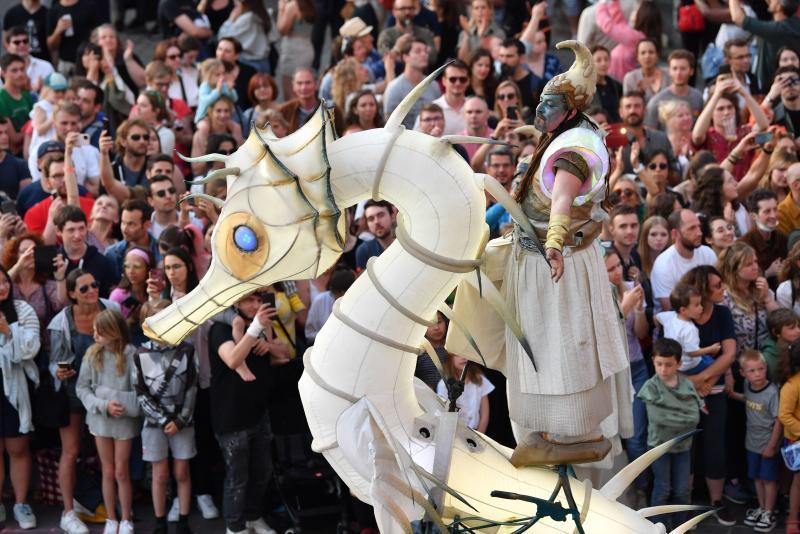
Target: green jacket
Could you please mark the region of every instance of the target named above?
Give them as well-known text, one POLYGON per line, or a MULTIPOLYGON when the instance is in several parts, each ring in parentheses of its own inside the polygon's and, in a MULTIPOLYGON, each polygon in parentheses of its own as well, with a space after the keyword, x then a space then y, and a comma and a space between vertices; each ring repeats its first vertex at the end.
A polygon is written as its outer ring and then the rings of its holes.
POLYGON ((777 371, 779 362, 780 350, 777 341, 772 338, 772 336, 768 336, 764 341, 760 343, 760 349, 767 363, 768 369, 767 376, 770 381, 777 384, 777 371))
MULTIPOLYGON (((636 396, 646 404, 648 420, 648 438, 647 443, 649 447, 655 447, 677 436, 695 429, 699 422, 700 414, 700 409, 704 404, 691 382, 686 378, 679 376, 677 385, 674 389, 666 386, 657 375, 650 378, 642 387, 636 396)), ((669 452, 683 452, 691 449, 692 439, 686 439, 675 445, 669 452)))

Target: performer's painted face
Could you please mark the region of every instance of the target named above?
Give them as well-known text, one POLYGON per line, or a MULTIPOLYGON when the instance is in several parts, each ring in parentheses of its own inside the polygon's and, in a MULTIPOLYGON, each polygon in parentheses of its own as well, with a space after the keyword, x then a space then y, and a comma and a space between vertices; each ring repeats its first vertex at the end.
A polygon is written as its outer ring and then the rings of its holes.
POLYGON ((548 133, 553 131, 568 117, 570 110, 567 106, 566 100, 563 95, 555 94, 543 94, 536 109, 536 115, 534 121, 534 127, 542 133, 548 133))

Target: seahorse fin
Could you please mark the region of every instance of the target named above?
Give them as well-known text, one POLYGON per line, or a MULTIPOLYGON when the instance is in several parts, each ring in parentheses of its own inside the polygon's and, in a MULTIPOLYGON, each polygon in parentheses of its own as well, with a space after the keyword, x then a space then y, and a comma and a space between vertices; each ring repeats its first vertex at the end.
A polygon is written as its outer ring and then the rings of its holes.
POLYGON ((537 369, 531 347, 513 313, 498 290, 484 272, 480 271, 478 277, 466 276, 464 279, 478 290, 482 292, 482 297, 492 306, 496 313, 500 316, 516 338, 529 358, 535 370, 537 369))
POLYGON ((387 131, 393 131, 401 125, 406 116, 420 97, 422 96, 427 88, 445 69, 445 68, 453 62, 451 61, 444 64, 434 71, 412 89, 405 97, 390 115, 385 124, 384 129, 387 131))
POLYGON ((457 327, 467 340, 470 345, 480 358, 484 366, 487 366, 485 359, 480 350, 474 338, 463 323, 460 318, 446 303, 442 303, 439 307, 438 310, 442 312, 449 321, 457 327))
POLYGON ((197 198, 204 199, 210 202, 221 209, 224 207, 224 201, 216 197, 211 196, 203 193, 194 193, 186 196, 182 198, 178 201, 178 204, 188 200, 197 198))
POLYGON ((477 509, 471 504, 459 493, 454 489, 445 483, 441 481, 414 463, 412 470, 421 478, 429 481, 461 502, 476 512, 479 513, 477 509))
POLYGON ((703 505, 663 505, 659 506, 655 506, 641 509, 636 512, 644 518, 665 514, 681 512, 696 511, 706 511, 714 509, 703 505))
POLYGON ((717 512, 717 509, 713 509, 692 518, 679 526, 675 529, 670 532, 670 534, 686 534, 690 529, 704 520, 710 516, 717 512))
POLYGON ((191 157, 185 156, 176 150, 175 151, 179 158, 186 162, 191 163, 207 163, 220 162, 225 163, 228 156, 220 154, 214 153, 195 157, 191 157))
POLYGON ((232 167, 230 168, 224 168, 215 170, 211 172, 205 177, 196 179, 190 182, 192 184, 205 184, 214 180, 218 178, 223 178, 229 175, 239 176, 240 172, 240 167, 232 167))
POLYGON ((606 498, 615 501, 636 478, 640 474, 655 461, 668 451, 671 447, 679 442, 700 432, 700 430, 694 430, 676 437, 654 448, 640 456, 634 461, 630 463, 620 471, 599 490, 606 498))

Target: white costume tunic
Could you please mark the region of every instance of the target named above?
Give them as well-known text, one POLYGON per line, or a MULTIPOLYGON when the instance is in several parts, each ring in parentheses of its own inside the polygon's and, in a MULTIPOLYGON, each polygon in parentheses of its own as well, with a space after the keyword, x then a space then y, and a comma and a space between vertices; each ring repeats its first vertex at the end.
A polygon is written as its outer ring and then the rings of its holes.
MULTIPOLYGON (((488 275, 504 295, 531 345, 537 370, 511 332, 467 284, 462 283, 456 296, 455 310, 474 337, 489 366, 503 371, 508 380, 509 411, 517 439, 526 431, 543 432, 569 436, 581 436, 599 429, 604 419, 603 434, 609 437, 619 434, 628 435, 632 432, 632 396, 625 335, 619 310, 610 291, 604 262, 596 238, 605 214, 599 206, 606 194, 605 177, 608 171, 608 153, 599 135, 588 128, 578 127, 559 135, 546 150, 522 206, 543 244, 546 236, 555 171, 553 165, 560 156, 570 152, 579 154, 588 166, 590 175, 583 184, 571 210, 570 232, 565 242, 563 279, 553 283, 547 261, 520 229, 487 245, 484 267, 488 275)), ((448 350, 481 363, 457 328, 451 328, 447 343, 448 350)))

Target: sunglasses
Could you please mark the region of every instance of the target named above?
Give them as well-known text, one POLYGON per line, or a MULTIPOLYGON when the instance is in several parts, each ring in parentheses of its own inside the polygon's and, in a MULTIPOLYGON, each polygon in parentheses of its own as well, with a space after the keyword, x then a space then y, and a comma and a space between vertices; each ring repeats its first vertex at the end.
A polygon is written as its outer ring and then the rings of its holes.
POLYGON ((620 196, 627 198, 635 195, 635 192, 631 189, 623 189, 621 190, 617 190, 613 192, 620 196))
POLYGON ((10 40, 10 43, 16 46, 29 44, 29 39, 25 38, 27 39, 22 39, 10 40))
POLYGON ((467 83, 468 79, 468 77, 464 76, 452 76, 447 78, 450 83, 467 83))
POLYGON ((132 134, 131 136, 130 134, 130 139, 135 142, 137 142, 143 139, 145 141, 149 141, 150 139, 150 134, 132 134))
POLYGON ((172 195, 176 194, 176 189, 173 187, 171 187, 165 190, 161 190, 154 192, 154 195, 160 198, 163 198, 167 196, 167 194, 172 195))
POLYGON ((517 95, 514 93, 510 93, 506 94, 498 94, 496 98, 499 100, 509 100, 516 99, 517 95))
POLYGON ((651 163, 649 164, 648 165, 648 169, 653 170, 664 170, 668 167, 666 163, 651 163))
POLYGON ((181 54, 169 54, 171 55, 167 55, 166 58, 172 60, 181 58, 181 54))
POLYGON ((78 289, 81 294, 84 294, 88 292, 90 288, 92 289, 96 289, 99 287, 99 283, 95 280, 89 284, 85 284, 80 286, 78 289))

